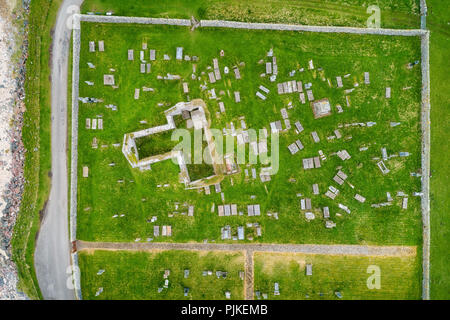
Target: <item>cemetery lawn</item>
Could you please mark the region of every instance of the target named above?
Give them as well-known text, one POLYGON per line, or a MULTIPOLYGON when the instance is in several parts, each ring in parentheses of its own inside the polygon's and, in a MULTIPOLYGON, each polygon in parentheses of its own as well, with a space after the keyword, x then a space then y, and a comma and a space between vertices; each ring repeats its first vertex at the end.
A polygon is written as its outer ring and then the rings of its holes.
MULTIPOLYGON (((82 23, 80 70, 80 96, 102 98, 104 103, 79 105, 78 238, 87 241, 131 241, 153 237, 153 225, 172 225, 172 237, 160 237, 154 240, 179 242, 211 240, 220 241, 220 228, 228 224, 234 228, 249 222, 260 222, 263 236, 254 240, 269 243, 320 243, 421 245, 421 223, 420 198, 411 196, 414 191, 420 191, 420 180, 409 175, 420 170, 420 65, 408 70, 405 64, 420 59, 420 39, 416 37, 395 37, 220 29, 196 29, 193 33, 184 27, 120 25, 82 23), (268 123, 281 119, 280 110, 292 102, 294 107, 288 110, 291 126, 298 119, 306 130, 297 135, 292 129, 280 135, 280 171, 266 184, 245 176, 244 169, 252 169, 243 165, 239 174, 227 176, 221 184, 227 204, 236 203, 243 216, 217 217, 217 205, 222 203, 220 195, 211 190, 211 196, 195 190, 185 190, 178 177, 179 167, 170 160, 152 165, 152 171, 132 170, 121 151, 111 145, 123 142, 123 134, 166 123, 163 111, 178 102, 188 100, 182 89, 182 82, 156 80, 156 75, 179 74, 189 85, 189 99, 201 98, 207 103, 212 122, 211 128, 223 129, 231 121, 240 128, 239 117, 244 116, 248 128, 270 128, 268 123), (219 109, 217 100, 209 100, 206 91, 201 92, 198 81, 191 80, 192 62, 175 60, 175 48, 183 46, 185 54, 199 56, 197 76, 217 57, 222 71, 222 79, 211 86, 204 74, 201 83, 207 81, 209 86, 225 93, 221 98, 227 111, 217 117, 219 109), (329 98, 333 115, 315 120, 309 104, 300 104, 297 93, 277 96, 276 83, 294 79, 312 83, 315 99, 329 98), (326 229, 322 214, 315 209, 316 219, 308 222, 300 211, 300 202, 297 193, 312 199, 312 209, 329 206, 332 220, 338 225, 333 229, 326 229), (275 83, 259 76, 266 70, 258 62, 272 46, 278 62, 279 74, 275 83), (143 42, 148 42, 148 49, 157 49, 157 59, 150 74, 139 74, 139 52, 143 42), (386 147, 389 154, 407 151, 412 155, 405 158, 393 158, 385 162, 391 172, 383 177, 372 157, 381 157, 381 147, 386 147), (343 139, 326 141, 340 123, 377 121, 375 126, 368 128, 353 127, 340 129, 343 139), (305 171, 302 167, 302 158, 318 156, 318 150, 323 150, 327 158, 320 169, 305 171), (347 108, 343 89, 336 89, 336 77, 349 73, 351 77, 343 79, 345 88, 351 88, 356 81, 360 85, 350 95, 351 106, 347 108), (103 116, 103 130, 85 130, 85 118, 93 118, 103 116), (338 186, 332 180, 340 165, 355 189, 346 184, 338 186), (229 76, 223 73, 223 66, 231 67, 245 61, 245 67, 240 67, 242 79, 236 81, 231 70, 229 76), (175 212, 175 203, 195 205, 194 218, 180 214, 188 211, 185 205, 170 219, 167 214, 175 212), (105 52, 88 53, 88 41, 105 40, 105 52), (103 75, 109 73, 112 67, 119 89, 103 86, 103 75), (246 204, 261 204, 261 217, 246 216, 246 204), (292 156, 286 148, 298 138, 306 148, 292 156), (385 202, 387 190, 395 198, 392 206, 376 209, 369 204, 385 202), (340 189, 340 195, 333 201, 323 195, 330 184, 340 189), (259 84, 271 89, 266 101, 259 100, 255 95, 259 84), (401 198, 394 196, 398 190, 409 194, 408 209, 401 210, 401 198), (153 87, 156 92, 141 92, 140 100, 134 100, 134 88, 153 87), (352 158, 344 162, 331 153, 347 149, 352 158), (353 198, 357 192, 368 199, 362 205, 353 198), (386 100, 384 95, 386 86, 392 87, 392 99, 386 100), (127 49, 134 49, 135 61, 127 61, 127 49), (316 145, 309 134, 316 130, 321 140, 316 145), (314 182, 319 184, 320 195, 314 196, 311 189, 314 182), (305 71, 289 78, 289 71, 303 67, 305 71), (370 85, 363 85, 363 73, 370 72, 370 85), (348 214, 338 208, 338 202, 348 206, 352 212, 348 214), (241 103, 234 103, 233 91, 240 91, 241 103), (89 166, 89 178, 82 178, 82 166, 89 166), (267 216, 267 211, 279 212, 279 221, 267 216), (309 59, 314 61, 315 71, 306 70, 309 59), (92 149, 91 144, 94 137, 99 140, 98 149, 92 149), (118 105, 117 112, 104 107, 108 104, 118 105), (171 61, 162 61, 163 52, 171 56, 171 61), (398 127, 390 128, 390 121, 402 122, 398 127), (159 217, 155 224, 146 222, 153 216, 159 217), (336 104, 341 104, 345 112, 337 113, 336 104), (92 62, 97 69, 89 69, 86 62, 92 62), (125 214, 124 218, 112 218, 114 214, 125 214), (360 146, 368 146, 368 151, 360 152, 360 146), (221 48, 225 51, 225 57, 218 57, 221 48), (86 80, 95 82, 94 86, 85 85, 86 80), (214 202, 216 206, 214 214, 210 211, 214 202), (333 83, 332 88, 328 87, 327 78, 333 83), (158 103, 166 103, 165 107, 157 107, 158 103), (166 184, 170 187, 157 187, 166 184)), ((259 174, 260 165, 254 166, 259 174)))
POLYGON ((141 300, 145 299, 158 300, 180 300, 184 299, 205 300, 225 299, 225 292, 230 291, 232 299, 243 299, 244 281, 239 278, 239 271, 244 271, 244 258, 242 253, 207 252, 203 251, 193 252, 173 250, 169 251, 149 252, 101 251, 79 251, 79 265, 81 270, 81 284, 83 299, 88 300, 95 300, 100 299, 109 300, 114 299, 141 300), (164 273, 166 269, 170 270, 169 281, 169 287, 158 293, 158 289, 164 285, 164 273), (217 271, 224 271, 228 272, 226 279, 218 279, 215 273, 217 271), (188 297, 184 297, 183 290, 185 286, 189 288, 188 297), (95 294, 100 287, 103 287, 103 291, 97 298, 95 294), (184 269, 189 269, 189 278, 184 278, 184 269), (212 275, 203 276, 202 271, 213 271, 212 275), (102 275, 96 275, 100 269, 106 270, 102 275))
POLYGON ((198 19, 210 19, 261 22, 286 23, 312 25, 324 25, 345 26, 366 27, 366 22, 369 16, 366 9, 370 5, 378 5, 381 11, 381 28, 419 28, 419 0, 394 1, 390 0, 374 0, 369 3, 364 0, 305 0, 301 1, 291 0, 255 0, 249 1, 231 0, 135 0, 131 3, 120 0, 85 0, 81 9, 82 13, 93 12, 99 12, 103 14, 108 11, 113 11, 116 16, 160 17, 167 18, 184 18, 189 19, 192 15, 198 19))
POLYGON ((418 256, 393 257, 367 257, 345 256, 311 255, 295 253, 284 254, 280 253, 255 253, 254 290, 269 294, 267 299, 298 300, 310 299, 317 300, 340 300, 335 294, 336 290, 342 294, 342 299, 349 300, 368 300, 383 299, 390 300, 421 299, 421 287, 420 260, 418 256), (380 267, 380 289, 367 289, 367 279, 373 272, 367 274, 367 269, 371 264, 380 267), (279 282, 280 295, 274 296, 274 282, 279 282), (305 270, 307 264, 312 264, 312 276, 307 276, 305 270))

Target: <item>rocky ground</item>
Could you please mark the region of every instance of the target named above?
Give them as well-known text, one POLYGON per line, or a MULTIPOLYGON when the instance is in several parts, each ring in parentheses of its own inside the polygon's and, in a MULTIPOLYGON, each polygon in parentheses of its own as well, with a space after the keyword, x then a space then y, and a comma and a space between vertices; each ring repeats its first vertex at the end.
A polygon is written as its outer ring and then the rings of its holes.
POLYGON ((18 28, 14 21, 23 23, 25 27, 27 22, 23 15, 28 13, 29 0, 21 2, 25 10, 19 14, 13 14, 11 9, 16 5, 14 1, 0 0, 0 300, 11 299, 27 299, 25 295, 17 290, 17 273, 15 265, 11 259, 11 240, 13 229, 20 206, 24 185, 23 171, 25 151, 22 141, 23 114, 25 110, 24 99, 25 64, 27 52, 26 29, 18 28))

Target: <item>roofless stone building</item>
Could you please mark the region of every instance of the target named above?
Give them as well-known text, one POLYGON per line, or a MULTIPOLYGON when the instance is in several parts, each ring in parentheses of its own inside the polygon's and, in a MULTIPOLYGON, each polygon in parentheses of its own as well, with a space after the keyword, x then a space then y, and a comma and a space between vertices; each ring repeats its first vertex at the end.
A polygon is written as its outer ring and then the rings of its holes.
POLYGON ((187 188, 202 188, 209 185, 219 183, 223 178, 224 168, 223 161, 219 158, 210 128, 210 121, 207 117, 208 112, 204 101, 200 99, 195 99, 190 102, 180 102, 164 112, 167 120, 167 124, 125 134, 122 151, 132 168, 138 168, 142 170, 150 170, 153 163, 175 158, 180 168, 180 182, 184 183, 187 188), (214 170, 214 175, 200 179, 195 181, 191 181, 186 163, 185 155, 182 150, 174 150, 161 154, 149 156, 141 159, 136 144, 136 139, 175 129, 176 127, 174 117, 186 115, 186 112, 190 114, 194 129, 204 131, 214 170))

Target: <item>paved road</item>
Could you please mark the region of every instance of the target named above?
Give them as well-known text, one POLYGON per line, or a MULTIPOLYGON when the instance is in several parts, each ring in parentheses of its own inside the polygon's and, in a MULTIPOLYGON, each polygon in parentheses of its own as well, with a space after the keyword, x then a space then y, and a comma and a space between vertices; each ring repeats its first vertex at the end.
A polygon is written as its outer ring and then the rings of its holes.
POLYGON ((305 244, 232 244, 202 243, 163 243, 109 242, 90 242, 77 240, 77 251, 90 249, 99 250, 103 249, 108 250, 188 250, 211 251, 217 250, 224 251, 233 251, 276 252, 289 252, 311 254, 346 255, 365 256, 405 256, 416 255, 416 246, 374 246, 352 245, 327 245, 305 244))
POLYGON ((49 199, 37 241, 35 253, 35 265, 38 282, 44 299, 54 299, 63 300, 75 298, 75 292, 67 286, 67 281, 70 275, 70 249, 68 220, 67 141, 67 93, 68 61, 71 31, 67 26, 67 21, 70 14, 69 6, 80 5, 83 0, 65 0, 59 9, 53 38, 51 62, 52 69, 51 74, 52 78, 51 89, 51 123, 52 183, 49 199))

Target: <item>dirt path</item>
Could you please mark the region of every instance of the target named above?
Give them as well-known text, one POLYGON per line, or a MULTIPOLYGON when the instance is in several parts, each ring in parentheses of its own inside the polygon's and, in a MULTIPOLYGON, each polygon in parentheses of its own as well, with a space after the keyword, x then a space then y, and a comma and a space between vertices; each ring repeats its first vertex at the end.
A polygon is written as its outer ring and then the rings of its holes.
POLYGON ((162 250, 188 250, 211 251, 230 251, 275 252, 288 252, 310 254, 341 255, 368 256, 395 257, 416 255, 416 246, 373 246, 351 245, 326 245, 304 244, 231 244, 201 243, 155 243, 117 242, 90 242, 77 240, 77 251, 89 249, 100 250, 133 250, 138 251, 153 250, 157 249, 162 250))

